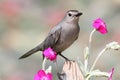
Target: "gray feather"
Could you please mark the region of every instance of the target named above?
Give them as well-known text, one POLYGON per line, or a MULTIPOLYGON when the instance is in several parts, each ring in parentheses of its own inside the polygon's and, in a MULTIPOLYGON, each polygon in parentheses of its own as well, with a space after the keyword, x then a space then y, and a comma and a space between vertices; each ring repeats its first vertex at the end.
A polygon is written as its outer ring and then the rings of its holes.
POLYGON ((49 47, 53 47, 56 43, 58 40, 60 36, 61 28, 59 28, 59 29, 54 31, 53 33, 53 30, 51 34, 50 32, 47 38, 46 36, 46 39, 42 42, 44 43, 42 43, 36 47, 32 49, 20 57, 19 59, 22 59, 27 57, 39 51, 42 51, 49 47))
POLYGON ((36 47, 29 51, 19 58, 20 59, 25 58, 33 54, 34 53, 36 53, 38 51, 43 51, 47 48, 50 47, 59 54, 60 53, 69 47, 78 37, 80 28, 79 27, 78 20, 79 22, 79 16, 83 14, 81 13, 77 10, 69 10, 66 14, 62 21, 50 31, 48 35, 42 43, 36 47))

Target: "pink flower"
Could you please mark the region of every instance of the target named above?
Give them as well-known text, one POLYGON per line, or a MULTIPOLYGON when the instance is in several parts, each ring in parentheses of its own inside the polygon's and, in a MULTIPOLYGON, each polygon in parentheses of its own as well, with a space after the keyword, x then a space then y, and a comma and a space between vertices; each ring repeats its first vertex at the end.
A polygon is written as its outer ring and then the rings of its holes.
POLYGON ((94 19, 93 26, 94 28, 102 34, 106 34, 108 32, 106 26, 105 22, 101 19, 99 18, 95 20, 94 19))
POLYGON ((108 73, 109 75, 108 80, 112 80, 112 76, 114 72, 114 68, 112 68, 112 70, 108 73))
POLYGON ((52 80, 52 74, 51 73, 47 73, 43 70, 39 70, 37 74, 35 75, 34 80, 52 80))
POLYGON ((52 61, 56 59, 57 57, 57 53, 56 52, 51 49, 53 48, 48 47, 50 48, 45 49, 43 52, 43 54, 44 56, 52 61))

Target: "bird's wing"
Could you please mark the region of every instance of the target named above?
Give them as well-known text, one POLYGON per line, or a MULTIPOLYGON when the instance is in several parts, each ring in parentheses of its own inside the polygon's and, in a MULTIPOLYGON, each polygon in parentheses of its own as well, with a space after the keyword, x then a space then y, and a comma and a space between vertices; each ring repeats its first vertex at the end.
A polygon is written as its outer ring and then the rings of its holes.
POLYGON ((27 57, 40 50, 42 51, 49 47, 51 47, 51 48, 56 44, 60 37, 62 27, 56 27, 52 29, 46 38, 43 42, 44 43, 42 43, 29 51, 20 57, 19 59, 22 59, 27 57))
POLYGON ((62 27, 55 27, 57 28, 53 28, 50 32, 49 34, 44 41, 40 46, 42 50, 47 49, 45 48, 51 47, 51 48, 56 44, 60 37, 61 33, 62 27))

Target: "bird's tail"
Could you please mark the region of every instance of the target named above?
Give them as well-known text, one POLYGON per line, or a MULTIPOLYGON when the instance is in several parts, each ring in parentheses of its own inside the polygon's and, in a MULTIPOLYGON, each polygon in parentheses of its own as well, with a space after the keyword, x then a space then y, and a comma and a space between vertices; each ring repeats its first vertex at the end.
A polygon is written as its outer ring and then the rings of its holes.
POLYGON ((31 55, 40 50, 37 46, 36 48, 34 48, 29 51, 20 57, 18 58, 21 59, 25 58, 31 55))

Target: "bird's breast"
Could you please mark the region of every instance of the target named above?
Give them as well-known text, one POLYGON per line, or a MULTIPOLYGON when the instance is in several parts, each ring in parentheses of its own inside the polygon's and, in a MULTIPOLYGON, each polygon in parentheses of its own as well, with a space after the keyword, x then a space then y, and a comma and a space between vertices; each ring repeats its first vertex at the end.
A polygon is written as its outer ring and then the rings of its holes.
POLYGON ((67 28, 66 26, 62 28, 61 34, 59 39, 57 43, 54 48, 55 48, 55 51, 60 52, 64 51, 64 50, 70 46, 77 38, 79 34, 79 26, 71 25, 67 25, 67 28))

